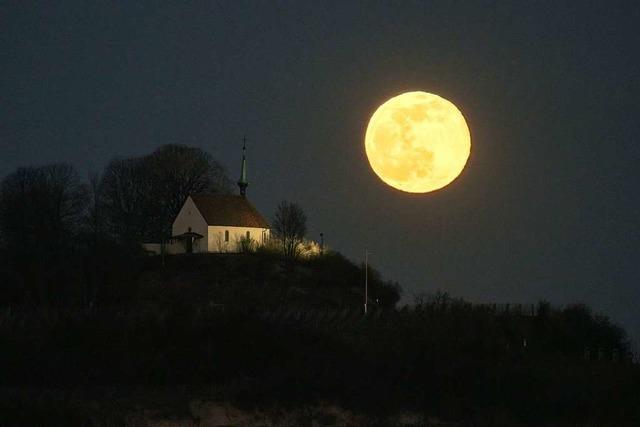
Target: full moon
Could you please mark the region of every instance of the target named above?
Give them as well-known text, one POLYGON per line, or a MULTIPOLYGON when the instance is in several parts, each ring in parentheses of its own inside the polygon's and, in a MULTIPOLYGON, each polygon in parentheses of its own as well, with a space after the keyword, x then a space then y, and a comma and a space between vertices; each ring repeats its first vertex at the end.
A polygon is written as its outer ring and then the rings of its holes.
POLYGON ((419 91, 414 91, 401 94, 388 100, 377 109, 371 118, 365 135, 365 150, 372 169, 386 184, 403 191, 413 193, 425 193, 440 189, 451 183, 462 171, 469 157, 471 144, 469 130, 463 115, 453 103, 437 95, 419 91))

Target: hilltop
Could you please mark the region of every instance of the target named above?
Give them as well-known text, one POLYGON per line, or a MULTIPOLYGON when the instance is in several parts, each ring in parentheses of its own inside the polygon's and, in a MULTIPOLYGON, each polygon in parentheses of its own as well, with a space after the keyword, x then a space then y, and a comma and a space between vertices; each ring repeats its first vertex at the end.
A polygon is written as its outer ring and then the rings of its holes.
MULTIPOLYGON (((276 254, 265 252, 246 254, 204 254, 167 257, 163 268, 159 257, 149 260, 139 279, 139 299, 144 303, 175 304, 179 303, 216 304, 234 307, 271 307, 281 305, 331 308, 362 307, 364 300, 364 266, 355 265, 338 253, 332 252, 323 256, 297 260, 292 266, 285 266, 276 254)), ((399 299, 400 288, 397 284, 382 280, 379 273, 370 267, 369 291, 372 305, 388 308, 394 307, 399 299)))

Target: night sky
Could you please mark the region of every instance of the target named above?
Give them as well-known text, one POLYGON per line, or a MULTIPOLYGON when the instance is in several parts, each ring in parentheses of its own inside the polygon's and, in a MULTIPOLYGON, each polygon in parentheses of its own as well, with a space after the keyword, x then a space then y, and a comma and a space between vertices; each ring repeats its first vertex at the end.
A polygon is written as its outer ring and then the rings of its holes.
POLYGON ((398 280, 405 290, 403 302, 411 300, 413 293, 443 290, 472 301, 532 303, 544 298, 555 304, 583 302, 619 321, 640 339, 640 215, 640 149, 637 138, 640 131, 640 6, 635 2, 464 2, 316 2, 156 2, 6 1, 0 11, 0 176, 19 166, 64 161, 75 165, 83 176, 102 169, 111 157, 147 154, 162 144, 179 143, 201 147, 225 165, 234 181, 239 173, 242 135, 248 135, 249 197, 268 218, 282 199, 298 202, 308 214, 309 238, 324 232, 326 243, 358 262, 369 247, 371 261, 387 278, 398 280), (362 140, 370 115, 386 99, 412 89, 432 92, 451 100, 464 113, 472 134, 472 153, 463 174, 446 189, 422 195, 399 192, 383 184, 368 165, 362 140))

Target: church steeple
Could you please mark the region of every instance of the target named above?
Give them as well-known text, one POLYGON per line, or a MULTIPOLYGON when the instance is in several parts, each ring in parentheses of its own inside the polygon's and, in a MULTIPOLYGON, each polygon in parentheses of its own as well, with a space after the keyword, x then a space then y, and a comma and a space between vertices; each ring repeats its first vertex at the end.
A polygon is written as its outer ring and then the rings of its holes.
POLYGON ((240 194, 244 197, 246 196, 246 189, 248 185, 247 176, 246 153, 246 137, 243 137, 243 147, 242 156, 241 171, 240 178, 237 184, 240 190, 240 194))

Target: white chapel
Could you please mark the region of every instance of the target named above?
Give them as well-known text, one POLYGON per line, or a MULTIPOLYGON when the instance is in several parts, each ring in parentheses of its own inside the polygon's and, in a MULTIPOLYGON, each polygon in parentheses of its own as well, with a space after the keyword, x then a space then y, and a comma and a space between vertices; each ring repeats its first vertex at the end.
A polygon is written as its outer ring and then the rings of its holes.
MULTIPOLYGON (((240 190, 240 195, 217 194, 213 195, 190 195, 187 199, 177 215, 172 225, 172 235, 171 242, 165 246, 166 253, 174 254, 185 253, 205 253, 240 252, 245 244, 260 245, 265 244, 270 237, 270 227, 268 223, 246 197, 246 190, 248 186, 246 156, 246 144, 243 149, 240 179, 237 184, 240 190)), ((155 245, 144 245, 149 251, 158 253, 160 248, 155 245)))

